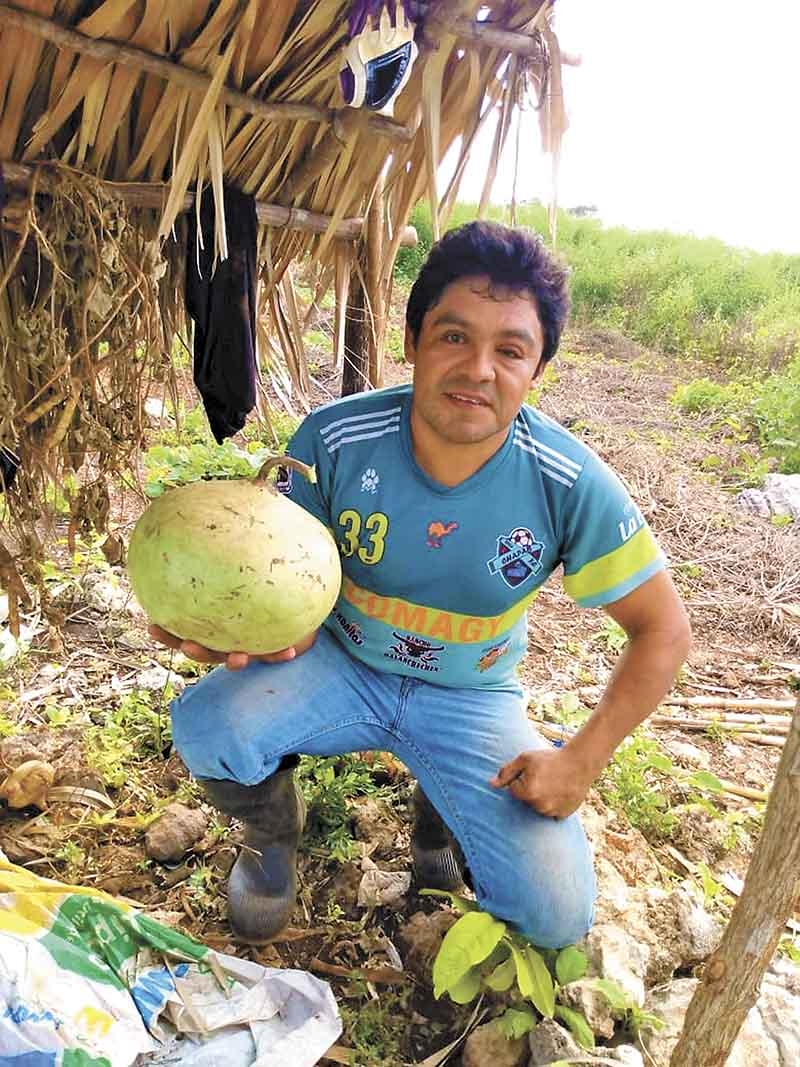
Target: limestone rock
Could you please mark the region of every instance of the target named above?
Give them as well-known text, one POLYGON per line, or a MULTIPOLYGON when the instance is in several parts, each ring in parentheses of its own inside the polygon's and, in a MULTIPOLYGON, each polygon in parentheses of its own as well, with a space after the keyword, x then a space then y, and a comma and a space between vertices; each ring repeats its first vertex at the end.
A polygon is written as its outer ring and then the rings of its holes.
POLYGON ((709 770, 711 765, 711 758, 710 753, 688 742, 677 740, 666 741, 665 747, 672 757, 681 765, 705 770, 709 770))
POLYGON ((651 952, 649 945, 634 937, 623 928, 612 923, 603 923, 595 926, 586 937, 585 944, 590 976, 600 976, 616 982, 634 1004, 641 1006, 645 998, 644 978, 647 973, 651 952))
POLYGON ((607 998, 595 988, 593 979, 582 979, 562 987, 562 995, 566 1005, 584 1015, 596 1037, 612 1038, 615 1028, 615 1021, 607 998))
POLYGON ((176 694, 182 692, 186 684, 182 676, 157 664, 138 673, 135 679, 136 688, 153 692, 162 692, 168 685, 176 694))
POLYGON ((414 913, 409 920, 397 931, 397 938, 406 968, 429 984, 431 980, 432 964, 446 933, 459 917, 454 911, 440 909, 429 914, 421 911, 414 913))
POLYGON ((544 1019, 528 1035, 529 1048, 531 1054, 530 1067, 537 1067, 555 1062, 561 1059, 575 1058, 586 1054, 576 1043, 567 1030, 551 1019, 544 1019))
POLYGON ((147 856, 162 862, 171 862, 179 860, 186 852, 204 836, 208 825, 207 817, 201 810, 188 808, 177 801, 167 806, 162 814, 148 828, 145 835, 145 848, 147 856))
POLYGON ((401 824, 388 806, 372 797, 366 796, 358 798, 351 803, 351 812, 357 838, 370 844, 372 854, 386 855, 395 850, 398 836, 402 830, 401 824))
POLYGON ((620 1045, 613 1048, 604 1048, 600 1050, 603 1057, 618 1062, 626 1067, 646 1067, 643 1056, 639 1049, 631 1045, 620 1045))
POLYGON ((521 1067, 527 1061, 528 1043, 526 1038, 507 1039, 494 1021, 479 1026, 470 1034, 465 1043, 461 1061, 462 1067, 521 1067))

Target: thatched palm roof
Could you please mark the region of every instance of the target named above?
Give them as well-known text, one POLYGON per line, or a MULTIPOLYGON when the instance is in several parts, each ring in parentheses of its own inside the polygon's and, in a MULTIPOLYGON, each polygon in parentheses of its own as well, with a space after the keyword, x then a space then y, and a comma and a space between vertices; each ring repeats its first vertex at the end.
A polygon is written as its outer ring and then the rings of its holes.
MULTIPOLYGON (((372 316, 370 379, 379 382, 382 318, 394 261, 412 205, 426 193, 437 203, 439 223, 455 200, 462 164, 449 190, 436 190, 436 168, 455 140, 462 138, 461 165, 487 115, 500 109, 497 149, 525 95, 539 105, 545 149, 556 152, 563 125, 558 48, 550 26, 549 0, 489 0, 476 22, 480 0, 404 1, 416 16, 419 56, 390 116, 344 106, 338 73, 353 5, 345 0, 15 0, 0 7, 0 251, 0 444, 21 455, 29 494, 35 491, 38 475, 91 461, 95 474, 111 468, 139 441, 141 405, 151 375, 163 372, 182 307, 180 220, 197 190, 210 181, 220 206, 223 180, 256 197, 263 226, 260 253, 264 305, 262 357, 281 349, 286 361, 275 368, 278 385, 300 399, 308 385, 297 313, 286 270, 297 257, 312 257, 323 288, 335 281, 339 305, 337 336, 341 339, 347 279, 354 263, 360 267, 372 316)), ((217 250, 225 252, 225 228, 218 209, 217 250)))

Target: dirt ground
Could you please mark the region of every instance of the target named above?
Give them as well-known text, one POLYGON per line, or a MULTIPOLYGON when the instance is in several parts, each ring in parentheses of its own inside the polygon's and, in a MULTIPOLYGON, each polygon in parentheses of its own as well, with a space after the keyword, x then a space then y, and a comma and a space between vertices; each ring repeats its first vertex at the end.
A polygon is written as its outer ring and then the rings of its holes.
MULTIPOLYGON (((152 647, 140 612, 132 614, 123 568, 116 567, 95 596, 81 578, 65 579, 63 630, 39 633, 29 652, 0 675, 0 711, 17 729, 0 742, 0 758, 8 769, 33 756, 57 767, 56 784, 80 789, 48 803, 44 810, 0 811, 0 846, 12 860, 42 875, 123 896, 212 946, 269 965, 306 968, 329 979, 346 1016, 341 1045, 379 1055, 386 1064, 419 1061, 461 1033, 472 1011, 435 1002, 423 974, 429 961, 411 965, 404 929, 415 912, 435 912, 441 905, 412 890, 397 908, 357 906, 364 855, 385 870, 409 870, 409 779, 401 767, 376 763, 370 778, 377 792, 351 803, 350 814, 356 845, 345 860, 320 830, 305 847, 300 863, 301 894, 293 925, 271 945, 251 947, 232 939, 224 914, 223 881, 235 855, 236 829, 207 809, 209 826, 199 842, 180 860, 162 864, 146 857, 144 836, 150 813, 174 799, 196 808, 202 797, 166 741, 168 715, 159 682, 143 719, 132 705, 100 767, 86 763, 85 741, 142 683, 142 672, 168 667, 192 679, 191 665, 152 647), (397 972, 398 951, 407 969, 397 972)), ((753 447, 723 427, 680 414, 668 401, 676 383, 695 376, 696 367, 674 364, 615 335, 576 330, 567 336, 539 400, 540 408, 584 439, 624 478, 668 555, 671 571, 692 616, 695 646, 671 696, 683 700, 791 700, 791 675, 800 673, 800 533, 736 511, 734 470, 753 447)), ((579 610, 567 599, 554 575, 530 613, 530 648, 521 672, 531 692, 531 715, 548 720, 551 731, 574 726, 595 703, 619 650, 615 635, 600 611, 579 610)), ((669 836, 648 834, 648 876, 668 882, 673 873, 683 877, 700 861, 718 874, 744 874, 760 809, 759 801, 731 793, 714 796, 714 803, 744 829, 720 842, 711 819, 682 822, 669 836)), ((651 725, 648 732, 690 770, 701 764, 727 783, 757 792, 769 789, 780 749, 760 742, 761 735, 690 729, 674 723, 651 725), (699 757, 681 749, 682 742, 696 747, 699 757)), ((129 492, 113 502, 112 521, 126 537, 142 503, 129 492)), ((674 804, 686 804, 686 788, 674 779, 653 778, 650 783, 674 804)), ((626 849, 606 833, 607 857, 624 873, 630 864, 626 849)), ((675 706, 659 710, 676 719, 710 714, 707 709, 675 706)), ((321 396, 338 391, 324 364, 317 370, 321 396)), ((407 377, 407 369, 389 360, 389 382, 407 377)), ((617 837, 624 843, 628 830, 622 813, 617 837)), ((318 798, 331 784, 316 783, 318 798)), ((591 801, 603 809, 600 792, 591 801)))

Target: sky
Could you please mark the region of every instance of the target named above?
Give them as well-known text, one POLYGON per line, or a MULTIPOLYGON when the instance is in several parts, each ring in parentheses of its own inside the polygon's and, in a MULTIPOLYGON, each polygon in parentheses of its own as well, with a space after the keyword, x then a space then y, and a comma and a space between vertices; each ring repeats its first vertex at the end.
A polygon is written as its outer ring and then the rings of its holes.
MULTIPOLYGON (((719 237, 728 243, 758 250, 800 253, 800 6, 789 0, 671 0, 556 0, 555 28, 563 50, 582 55, 581 67, 564 67, 564 91, 570 122, 562 147, 558 199, 562 208, 595 203, 604 223, 719 237)), ((550 163, 541 153, 536 117, 528 113, 523 122, 517 199, 550 199, 550 163)), ((491 146, 491 132, 487 132, 469 166, 459 195, 462 200, 478 200, 491 146)), ((491 198, 499 204, 510 201, 513 178, 514 134, 512 129, 491 198)))

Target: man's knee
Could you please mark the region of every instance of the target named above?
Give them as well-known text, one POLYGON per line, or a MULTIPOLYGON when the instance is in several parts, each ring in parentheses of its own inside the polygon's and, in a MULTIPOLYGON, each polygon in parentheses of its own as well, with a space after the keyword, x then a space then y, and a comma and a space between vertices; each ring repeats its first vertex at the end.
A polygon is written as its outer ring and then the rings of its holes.
POLYGON ((589 877, 583 884, 575 884, 568 887, 555 886, 552 893, 542 892, 541 888, 524 894, 520 902, 520 910, 515 922, 518 930, 536 946, 549 949, 560 949, 578 942, 590 931, 593 920, 596 891, 593 877, 589 877))

